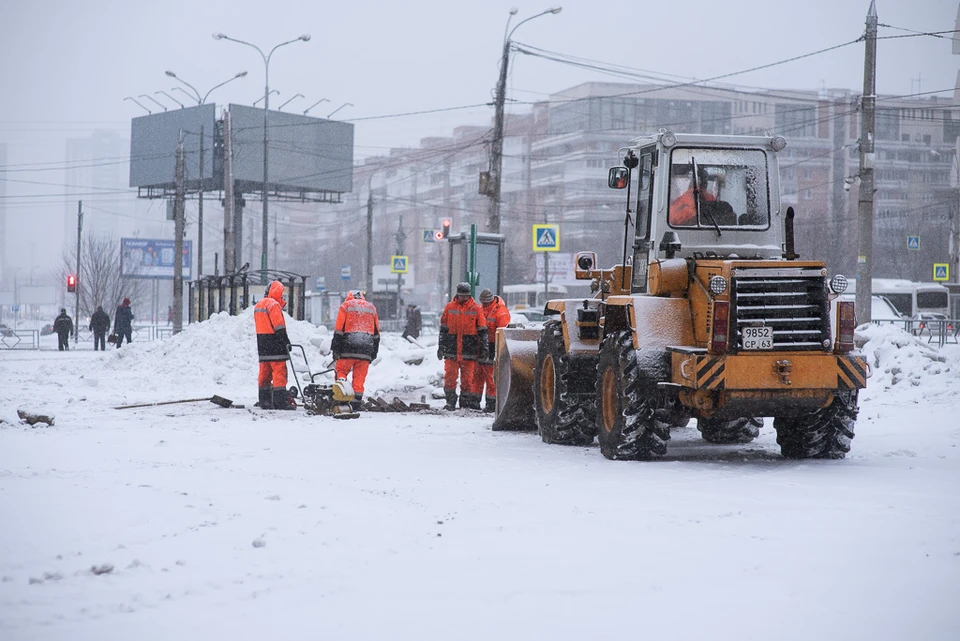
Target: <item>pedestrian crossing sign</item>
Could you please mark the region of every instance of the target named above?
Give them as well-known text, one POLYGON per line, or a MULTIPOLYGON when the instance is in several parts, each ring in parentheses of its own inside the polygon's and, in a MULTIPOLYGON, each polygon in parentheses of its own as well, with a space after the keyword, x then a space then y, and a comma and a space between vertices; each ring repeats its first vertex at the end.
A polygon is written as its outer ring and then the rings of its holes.
POLYGON ((933 263, 933 281, 949 281, 949 263, 933 263))
POLYGON ((920 250, 920 235, 907 235, 907 250, 920 250))
POLYGON ((533 251, 538 251, 542 252, 549 251, 557 252, 560 248, 559 233, 559 225, 553 224, 536 224, 532 226, 533 228, 533 251))
POLYGON ((395 255, 391 257, 391 273, 405 274, 408 273, 408 256, 402 255, 395 255))

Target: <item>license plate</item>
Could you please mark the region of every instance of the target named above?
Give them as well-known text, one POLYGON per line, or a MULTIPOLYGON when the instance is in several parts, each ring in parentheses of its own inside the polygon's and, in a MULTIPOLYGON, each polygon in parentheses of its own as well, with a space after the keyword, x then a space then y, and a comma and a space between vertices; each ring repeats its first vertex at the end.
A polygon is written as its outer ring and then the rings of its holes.
POLYGON ((742 331, 743 343, 743 349, 748 350, 756 350, 773 349, 773 331, 772 327, 765 326, 761 327, 744 327, 742 331))

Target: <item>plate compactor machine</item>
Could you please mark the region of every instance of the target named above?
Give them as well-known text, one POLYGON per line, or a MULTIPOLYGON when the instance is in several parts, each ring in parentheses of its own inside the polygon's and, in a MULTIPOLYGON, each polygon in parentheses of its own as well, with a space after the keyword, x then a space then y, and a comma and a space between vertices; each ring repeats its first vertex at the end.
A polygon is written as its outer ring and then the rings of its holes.
POLYGON ((835 299, 848 285, 844 275, 829 277, 823 261, 801 260, 794 250, 794 209, 781 210, 777 155, 787 145, 783 137, 678 134, 665 130, 637 139, 621 151, 622 165, 609 169, 608 186, 626 191, 626 213, 622 263, 600 270, 594 252, 579 252, 575 259, 576 278, 592 281, 592 298, 548 301, 544 311, 548 318, 542 330, 501 328, 496 340, 497 411, 493 430, 536 429, 547 444, 585 445, 597 438, 603 455, 610 459, 651 459, 665 454, 671 427, 684 426, 694 417, 703 439, 711 443, 747 443, 758 436, 763 417, 772 417, 782 455, 788 458, 842 458, 849 450, 858 409, 857 394, 867 384, 868 364, 854 348, 855 303, 835 299))
POLYGON ((296 385, 289 388, 289 393, 294 399, 300 397, 308 415, 322 415, 340 419, 359 418, 359 403, 355 398, 355 393, 348 381, 343 379, 335 380, 332 384, 316 383, 316 377, 336 371, 332 368, 312 374, 303 346, 295 344, 290 346, 291 350, 298 348, 303 356, 310 382, 301 388, 295 368, 291 367, 296 385))

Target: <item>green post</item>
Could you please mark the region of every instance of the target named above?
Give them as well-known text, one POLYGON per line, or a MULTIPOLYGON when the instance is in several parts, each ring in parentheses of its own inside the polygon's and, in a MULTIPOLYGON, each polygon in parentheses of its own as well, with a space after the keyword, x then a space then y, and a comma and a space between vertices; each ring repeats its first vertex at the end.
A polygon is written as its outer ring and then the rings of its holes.
POLYGON ((469 264, 468 281, 471 287, 471 296, 475 297, 476 294, 475 289, 479 282, 479 277, 476 271, 476 246, 477 224, 471 224, 469 254, 469 264))

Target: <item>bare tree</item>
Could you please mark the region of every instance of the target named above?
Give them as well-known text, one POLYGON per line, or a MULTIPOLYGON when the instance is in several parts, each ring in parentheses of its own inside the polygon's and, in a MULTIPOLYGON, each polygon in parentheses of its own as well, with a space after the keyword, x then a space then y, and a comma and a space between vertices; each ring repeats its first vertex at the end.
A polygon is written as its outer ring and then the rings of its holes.
MULTIPOLYGON (((123 278, 120 274, 120 261, 121 253, 119 240, 111 235, 86 234, 83 239, 81 251, 81 272, 78 281, 80 296, 80 312, 81 318, 90 316, 97 306, 102 306, 109 313, 119 305, 123 298, 129 298, 134 307, 138 301, 145 300, 148 290, 147 281, 139 278, 123 278)), ((76 268, 76 248, 72 247, 63 252, 60 269, 60 282, 65 282, 67 275, 73 273, 76 268)))

